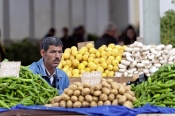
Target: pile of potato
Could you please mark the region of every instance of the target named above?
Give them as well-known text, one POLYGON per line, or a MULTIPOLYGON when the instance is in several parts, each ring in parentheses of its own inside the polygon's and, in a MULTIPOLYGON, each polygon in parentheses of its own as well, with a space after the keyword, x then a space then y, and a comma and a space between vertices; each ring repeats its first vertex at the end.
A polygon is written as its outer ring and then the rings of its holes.
POLYGON ((133 102, 136 100, 135 95, 133 91, 131 91, 131 86, 126 86, 126 83, 121 84, 113 81, 112 79, 102 79, 101 83, 96 85, 92 86, 91 87, 89 83, 84 83, 83 85, 79 82, 75 82, 66 89, 65 89, 63 94, 59 96, 57 96, 52 99, 51 98, 50 104, 46 104, 45 106, 54 107, 76 108, 87 107, 92 107, 106 105, 121 105, 125 106, 129 108, 133 108, 133 106, 132 102, 133 102))

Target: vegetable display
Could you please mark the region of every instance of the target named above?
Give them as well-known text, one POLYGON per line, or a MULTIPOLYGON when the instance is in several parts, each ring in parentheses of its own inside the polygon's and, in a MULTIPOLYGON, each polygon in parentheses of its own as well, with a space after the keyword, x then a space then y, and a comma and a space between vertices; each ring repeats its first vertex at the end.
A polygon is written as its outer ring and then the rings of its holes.
POLYGON ((161 44, 156 46, 157 45, 143 45, 142 43, 138 42, 133 42, 135 43, 127 47, 123 53, 123 56, 121 61, 119 65, 118 64, 119 69, 116 73, 115 71, 115 77, 132 77, 135 75, 139 75, 144 73, 148 76, 149 76, 155 72, 160 67, 165 64, 173 64, 173 62, 175 59, 175 48, 172 47, 172 45, 165 45, 161 44))
POLYGON ((99 49, 95 49, 92 43, 88 43, 87 45, 78 50, 77 47, 73 46, 71 48, 67 48, 64 52, 62 59, 58 67, 64 71, 66 72, 69 77, 81 77, 82 73, 84 72, 101 71, 103 77, 113 77, 115 72, 118 71, 118 65, 121 60, 123 51, 127 47, 125 46, 121 46, 113 44, 109 44, 108 46, 104 45, 102 45, 99 49))
POLYGON ((134 87, 134 85, 132 85, 132 90, 135 92, 137 100, 138 101, 134 102, 134 107, 141 107, 141 106, 146 104, 149 103, 153 105, 162 106, 171 107, 175 107, 175 71, 175 64, 168 64, 159 68, 154 74, 149 77, 147 81, 143 82, 140 84, 134 87))
POLYGON ((13 77, 1 77, 0 80, 0 107, 11 109, 9 108, 18 104, 29 105, 31 105, 40 104, 40 105, 48 103, 50 99, 57 95, 58 94, 58 90, 54 88, 51 87, 45 80, 40 77, 40 75, 36 75, 34 74, 25 67, 21 66, 20 69, 20 73, 19 78, 13 77))
POLYGON ((122 84, 115 82, 114 83, 112 79, 107 79, 107 80, 103 78, 100 84, 94 85, 95 86, 90 86, 89 83, 84 83, 83 85, 79 82, 75 82, 66 89, 65 89, 63 94, 59 96, 57 96, 52 99, 51 98, 50 104, 45 104, 45 106, 54 107, 78 108, 83 107, 92 107, 106 105, 121 105, 125 106, 129 108, 133 108, 133 102, 137 99, 135 98, 135 94, 132 90, 131 92, 131 86, 126 86, 126 83, 122 84))

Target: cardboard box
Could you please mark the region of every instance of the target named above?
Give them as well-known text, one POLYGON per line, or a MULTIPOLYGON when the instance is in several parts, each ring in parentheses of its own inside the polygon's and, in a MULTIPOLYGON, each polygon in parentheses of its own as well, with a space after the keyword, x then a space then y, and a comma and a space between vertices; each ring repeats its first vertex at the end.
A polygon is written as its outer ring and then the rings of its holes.
POLYGON ((83 47, 87 45, 88 43, 92 43, 94 48, 95 46, 94 45, 94 41, 88 41, 86 42, 82 42, 78 43, 78 50, 79 50, 83 47))

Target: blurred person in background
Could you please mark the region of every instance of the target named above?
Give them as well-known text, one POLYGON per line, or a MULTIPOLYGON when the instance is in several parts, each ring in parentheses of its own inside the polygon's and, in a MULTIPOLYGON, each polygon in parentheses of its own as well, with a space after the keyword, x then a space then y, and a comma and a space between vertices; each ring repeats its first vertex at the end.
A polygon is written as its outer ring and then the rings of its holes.
POLYGON ((63 51, 67 48, 71 48, 72 46, 72 42, 70 36, 68 35, 69 31, 68 28, 64 27, 62 30, 62 32, 63 36, 60 38, 64 46, 63 47, 63 51))
POLYGON ((77 43, 82 42, 84 42, 84 38, 85 30, 83 26, 79 26, 75 28, 71 37, 71 41, 74 42, 72 44, 73 46, 77 46, 77 43))
POLYGON ((50 28, 48 33, 44 36, 44 38, 47 37, 51 37, 55 36, 56 30, 54 28, 50 28))
POLYGON ((1 44, 0 42, 0 62, 2 62, 6 57, 5 51, 2 45, 1 44))
POLYGON ((85 38, 84 37, 85 33, 85 29, 83 25, 80 25, 78 28, 78 41, 80 42, 84 42, 85 38))
POLYGON ((112 23, 110 23, 106 26, 104 35, 96 41, 95 45, 96 49, 97 49, 103 45, 107 45, 107 46, 112 43, 114 44, 118 44, 117 37, 116 39, 117 29, 115 24, 111 22, 112 23))
POLYGON ((132 27, 134 26, 129 25, 126 29, 125 31, 121 36, 119 40, 121 45, 129 45, 135 42, 137 37, 137 34, 134 28, 132 27))

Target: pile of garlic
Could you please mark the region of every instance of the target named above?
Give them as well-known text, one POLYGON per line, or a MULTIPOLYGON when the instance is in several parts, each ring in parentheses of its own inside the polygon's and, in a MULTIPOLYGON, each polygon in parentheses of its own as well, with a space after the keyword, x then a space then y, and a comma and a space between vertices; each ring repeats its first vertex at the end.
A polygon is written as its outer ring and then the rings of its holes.
POLYGON ((132 77, 135 75, 139 75, 144 73, 148 76, 149 76, 155 72, 160 67, 165 64, 173 64, 173 63, 175 60, 175 48, 172 47, 172 45, 165 45, 161 44, 156 46, 157 45, 143 45, 143 44, 139 42, 135 42, 126 48, 124 54, 123 52, 123 57, 119 65, 118 64, 119 69, 118 72, 115 72, 115 77, 132 77))

